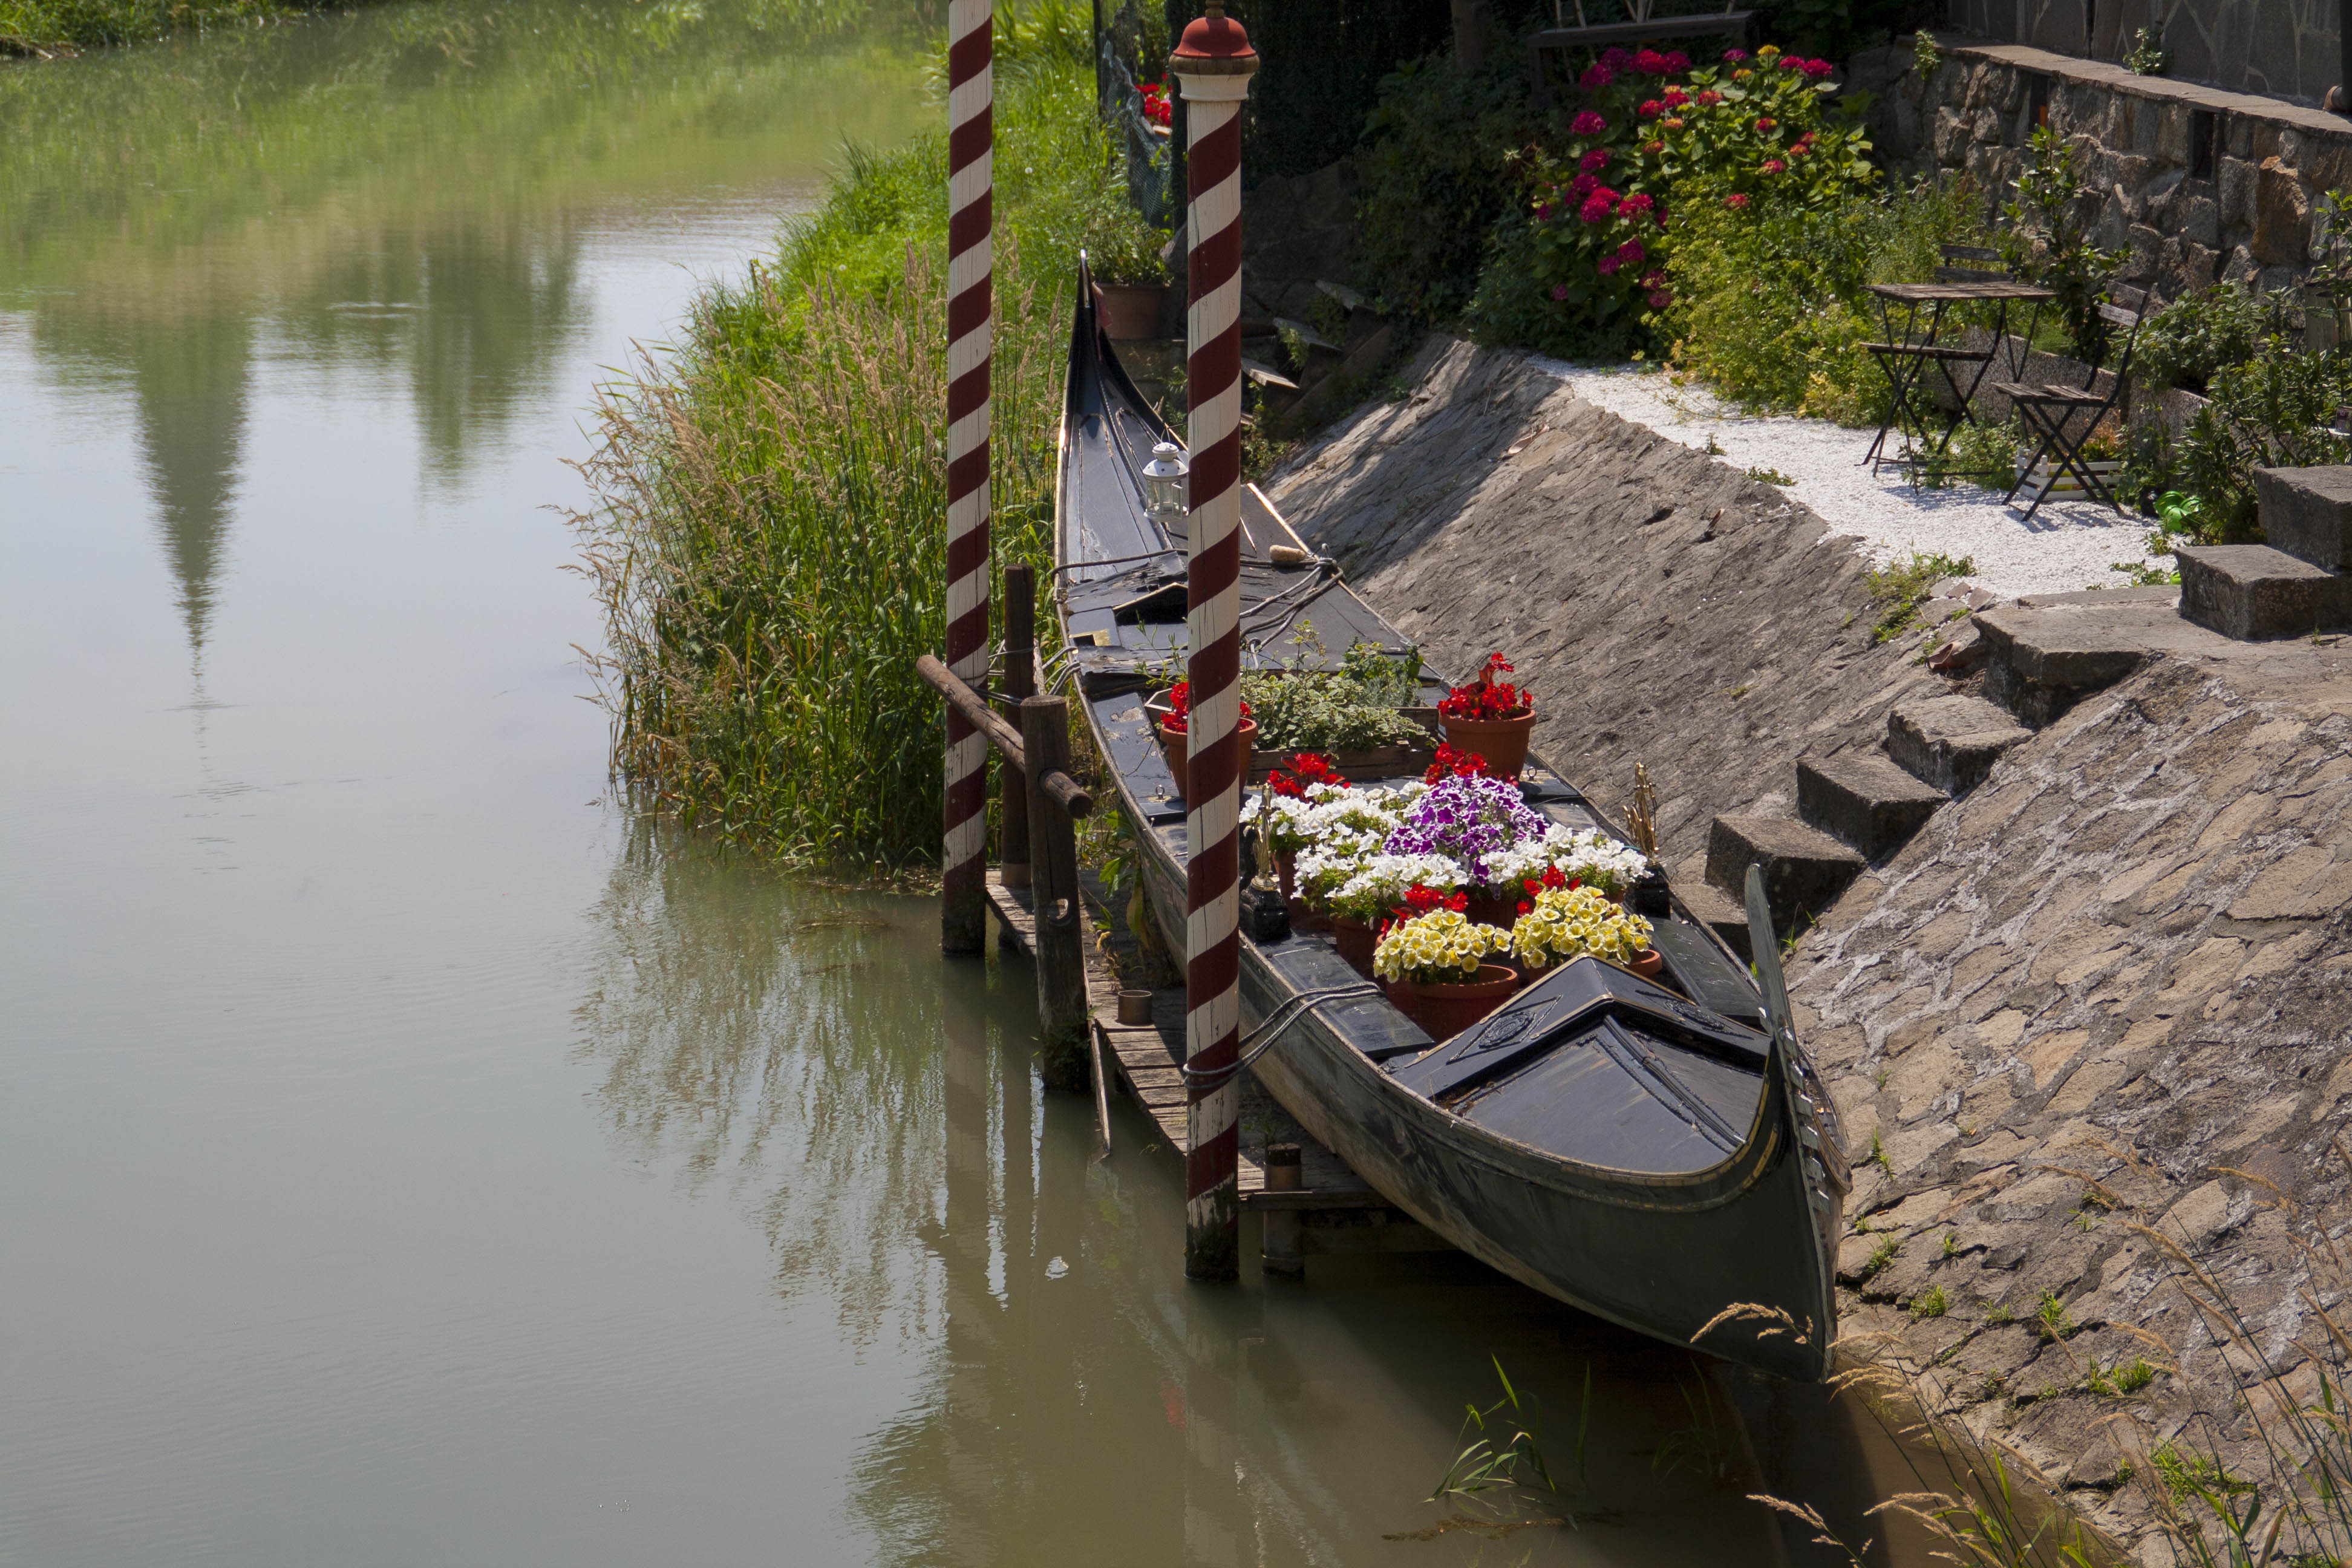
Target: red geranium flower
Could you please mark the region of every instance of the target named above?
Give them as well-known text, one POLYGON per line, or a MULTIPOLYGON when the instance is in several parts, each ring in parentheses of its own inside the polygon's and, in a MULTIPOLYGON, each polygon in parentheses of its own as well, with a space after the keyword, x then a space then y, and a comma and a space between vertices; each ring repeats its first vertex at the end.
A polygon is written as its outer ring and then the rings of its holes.
POLYGON ((1645 119, 1656 118, 1663 110, 1662 103, 1654 100, 1643 101, 1637 111, 1640 117, 1645 119))
POLYGON ((1691 101, 1689 97, 1681 88, 1668 88, 1662 97, 1662 102, 1668 107, 1679 107, 1691 101))
MULTIPOLYGON (((1161 721, 1161 730, 1170 734, 1188 733, 1190 704, 1189 694, 1189 680, 1176 682, 1168 692, 1169 712, 1161 721)), ((1239 717, 1245 720, 1251 717, 1250 706, 1244 700, 1239 703, 1239 717)))
POLYGON ((1696 102, 1702 107, 1712 107, 1723 101, 1721 93, 1710 89, 1703 90, 1696 95, 1696 102))
POLYGON ((1168 85, 1163 81, 1139 86, 1139 90, 1142 98, 1141 110, 1145 119, 1153 124, 1166 126, 1172 121, 1168 85))
POLYGON ((1776 128, 1777 122, 1772 117, 1760 117, 1756 122, 1755 128, 1759 134, 1769 134, 1776 128))
POLYGON ((1604 148, 1594 148, 1584 154, 1580 163, 1580 169, 1589 174, 1596 174, 1607 165, 1611 156, 1609 150, 1604 148))
POLYGON ((1761 173, 1767 175, 1776 175, 1785 171, 1786 165, 1782 160, 1775 158, 1765 160, 1759 167, 1761 173))
POLYGON ((1515 668, 1497 653, 1492 653, 1475 682, 1453 688, 1438 706, 1441 716, 1447 718, 1482 720, 1509 719, 1522 716, 1531 707, 1531 695, 1517 686, 1496 679, 1498 675, 1513 673, 1515 668))
POLYGON ((1727 208, 1738 209, 1744 208, 1749 205, 1750 197, 1743 193, 1735 193, 1725 197, 1724 204, 1727 208))
POLYGON ((1472 777, 1491 773, 1490 765, 1482 754, 1442 742, 1437 749, 1433 762, 1425 771, 1423 782, 1433 784, 1448 776, 1472 777))

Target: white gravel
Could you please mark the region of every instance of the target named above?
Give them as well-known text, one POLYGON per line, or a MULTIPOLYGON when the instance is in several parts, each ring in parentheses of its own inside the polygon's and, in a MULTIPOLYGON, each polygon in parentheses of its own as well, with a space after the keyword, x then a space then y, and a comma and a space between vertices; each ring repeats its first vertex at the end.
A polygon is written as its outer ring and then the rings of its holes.
POLYGON ((1533 363, 1599 406, 1702 452, 1713 442, 1720 460, 1737 468, 1766 468, 1796 479, 1783 489, 1827 521, 1831 536, 1850 536, 1875 564, 1916 552, 1972 560, 1974 584, 2000 597, 2126 585, 2115 564, 2144 562, 2149 522, 2082 500, 2052 497, 2028 522, 2022 502, 2006 507, 1998 493, 1961 481, 1943 489, 1912 489, 1892 466, 1874 478, 1861 460, 1873 434, 1812 418, 1745 416, 1695 384, 1681 384, 1654 367, 1576 365, 1538 358, 1533 363))

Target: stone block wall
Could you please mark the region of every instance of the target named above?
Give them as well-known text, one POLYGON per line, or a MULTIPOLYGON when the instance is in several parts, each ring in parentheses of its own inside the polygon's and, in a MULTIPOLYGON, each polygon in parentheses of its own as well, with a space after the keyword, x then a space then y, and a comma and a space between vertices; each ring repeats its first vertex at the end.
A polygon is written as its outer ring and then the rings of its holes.
POLYGON ((2340 75, 2336 0, 1951 0, 1948 13, 1953 28, 1983 37, 2103 60, 2117 60, 2131 48, 2139 28, 2153 26, 2170 56, 2169 75, 2236 91, 2318 103, 2340 75))
MULTIPOLYGON (((2136 77, 2118 67, 2020 45, 1985 45, 1950 37, 1941 65, 1923 82, 1913 69, 1907 45, 1864 52, 1848 63, 1851 86, 1873 91, 1870 129, 1883 158, 1906 174, 1969 174, 1992 200, 2004 194, 2024 164, 2024 144, 2037 124, 2047 123, 2081 150, 2087 185, 2095 192, 2098 243, 2128 253, 2126 277, 2156 287, 2166 300, 2221 279, 2283 288, 2296 282, 2311 263, 2312 210, 2319 195, 2352 184, 2352 121, 2314 109, 2163 78, 2136 77)), ((2042 0, 1973 0, 1979 4, 2035 5, 2042 0)))

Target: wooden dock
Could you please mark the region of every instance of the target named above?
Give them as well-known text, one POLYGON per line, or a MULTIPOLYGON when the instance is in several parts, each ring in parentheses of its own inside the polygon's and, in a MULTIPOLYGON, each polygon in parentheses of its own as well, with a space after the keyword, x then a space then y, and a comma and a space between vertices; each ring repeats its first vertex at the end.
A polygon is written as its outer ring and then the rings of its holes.
MULTIPOLYGON (((1450 1244, 1391 1205, 1269 1097, 1253 1075, 1244 1072, 1240 1120, 1239 1187, 1242 1208, 1268 1215, 1267 1266, 1279 1269, 1295 1223, 1297 1258, 1318 1254, 1450 1250, 1450 1244), (1303 1179, 1293 1191, 1267 1187, 1265 1152, 1268 1144, 1297 1145, 1303 1179)), ((1118 965, 1131 966, 1138 946, 1122 921, 1107 917, 1100 883, 1087 873, 1082 932, 1091 1025, 1107 1075, 1154 1121, 1163 1144, 1181 1156, 1187 1151, 1187 1091, 1178 1068, 1184 1053, 1184 991, 1181 984, 1154 990, 1150 1025, 1123 1026, 1118 1022, 1118 965)), ((987 894, 1003 939, 1026 954, 1034 950, 1034 916, 1029 887, 1005 887, 997 869, 988 871, 987 894)))

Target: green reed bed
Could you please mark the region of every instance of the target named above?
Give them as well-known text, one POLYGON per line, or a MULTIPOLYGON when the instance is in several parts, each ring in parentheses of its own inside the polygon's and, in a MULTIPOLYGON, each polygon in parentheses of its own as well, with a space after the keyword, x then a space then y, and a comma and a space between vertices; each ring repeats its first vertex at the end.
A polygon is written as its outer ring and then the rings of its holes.
MULTIPOLYGON (((945 137, 933 133, 897 151, 851 154, 821 211, 787 227, 776 263, 703 295, 675 347, 604 397, 600 447, 586 468, 598 504, 579 520, 585 564, 607 618, 607 648, 596 660, 614 721, 614 763, 669 811, 739 843, 800 862, 861 860, 901 868, 936 860, 940 831, 940 705, 913 673, 914 656, 944 641, 945 137)), ((1034 7, 1000 31, 997 121, 993 492, 996 561, 1045 562, 1059 400, 1077 250, 1133 234, 1093 107, 1082 14, 1070 7, 1034 7)))

